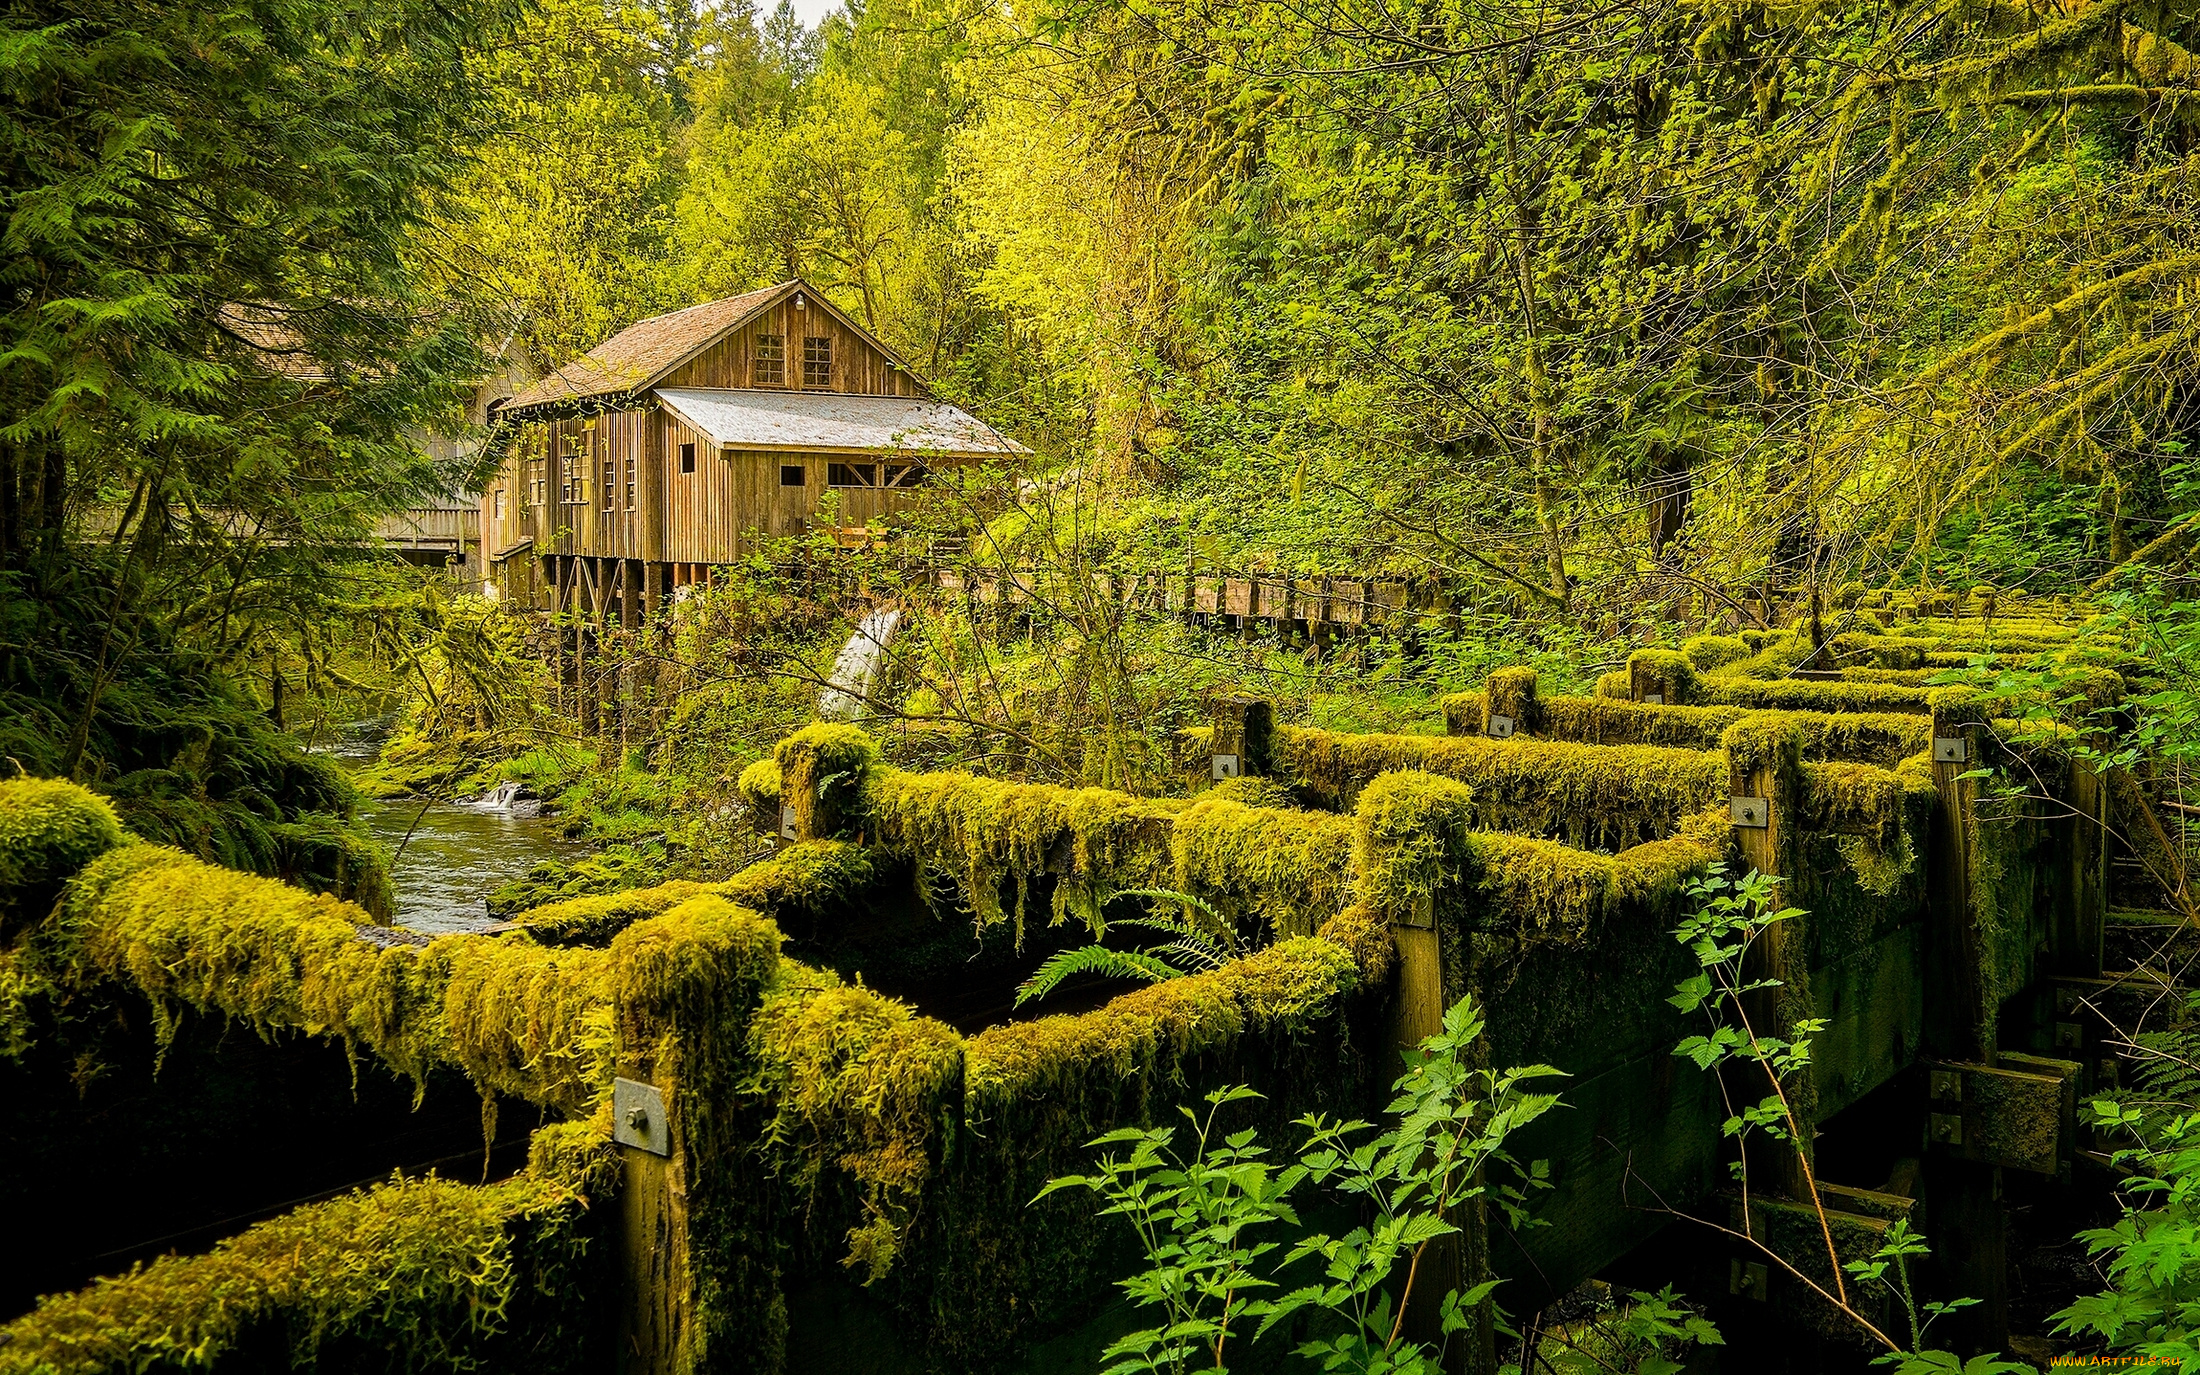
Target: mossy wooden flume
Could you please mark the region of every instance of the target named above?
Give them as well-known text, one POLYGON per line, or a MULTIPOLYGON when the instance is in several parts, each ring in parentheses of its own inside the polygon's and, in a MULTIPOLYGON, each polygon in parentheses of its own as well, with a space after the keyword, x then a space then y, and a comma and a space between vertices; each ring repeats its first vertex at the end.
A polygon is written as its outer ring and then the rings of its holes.
MULTIPOLYGON (((1047 1179, 1088 1165, 1087 1140, 1117 1126, 1160 1122, 1219 1083, 1249 1082, 1267 1096, 1248 1119, 1283 1139, 1301 1112, 1377 1113, 1398 1058, 1446 1002, 1471 991, 1489 1012, 1491 1060, 1562 1068, 1565 1103, 1514 1149, 1552 1166, 1532 1230, 1471 1217, 1459 1265, 1502 1275, 1504 1304, 1530 1310, 1634 1252, 1683 1211, 1724 1208, 1718 1085, 1671 1054, 1682 1028, 1664 996, 1692 965, 1673 939, 1687 883, 1718 862, 1783 875, 1786 901, 1809 911, 1772 949, 1779 1021, 1825 1020, 1802 1095, 1841 1245, 1861 1249, 1918 1200, 1857 1169, 1845 1121, 1909 1125, 1938 1207, 1987 1227, 1995 1171, 2060 1171, 2076 1146, 2059 1107, 2094 1071, 2044 1008, 2061 980, 2101 980, 2110 786, 2053 743, 2015 749, 1968 688, 1792 675, 1812 653, 1859 665, 1976 651, 1982 624, 1954 619, 1851 634, 1817 651, 1802 633, 1737 637, 1642 653, 1594 699, 1543 698, 1525 669, 1445 705, 1450 736, 1349 736, 1274 723, 1264 703, 1227 702, 1183 743, 1189 770, 1249 775, 1173 800, 892 769, 856 728, 811 726, 739 780, 777 855, 721 884, 680 883, 539 907, 489 933, 413 940, 353 906, 133 841, 97 799, 65 783, 0 782, 0 890, 12 943, 0 959, 0 1005, 17 1093, 67 1095, 65 1048, 159 1058, 212 1030, 272 1047, 335 1047, 361 1084, 396 1079, 418 1103, 476 1094, 488 1137, 515 1112, 543 1120, 518 1173, 486 1186, 412 1178, 275 1217, 214 1248, 49 1298, 7 1327, 0 1372, 246 1367, 276 1351, 346 1369, 345 1352, 376 1343, 418 1368, 782 1371, 847 1357, 872 1370, 1077 1369, 1103 1346, 1128 1238, 1069 1194, 1030 1203, 1047 1179), (1063 1015, 1009 1016, 1015 973, 1103 919, 1124 889, 1190 892, 1232 921, 1251 952, 1212 972, 1130 990, 1063 1015), (654 1085, 668 1112, 669 1154, 614 1143, 613 1079, 654 1085), (943 979, 997 988, 995 1003, 932 1016, 943 979), (2021 770, 2035 787, 2020 801, 1981 793, 1979 769, 2021 770), (375 1280, 302 1280, 307 1254, 375 1280), (1968 1131, 1929 1146, 1925 1125, 1954 1115, 1968 1131)), ((1976 1244, 1948 1264, 1991 1303, 1999 1253, 1976 1244)), ((1687 1282, 1725 1289, 1727 1252, 1696 1244, 1687 1282)), ((2025 653, 2059 653, 2061 626, 2025 625, 2025 653)), ((1751 1226, 1786 1226, 1776 1188, 1751 1226)))

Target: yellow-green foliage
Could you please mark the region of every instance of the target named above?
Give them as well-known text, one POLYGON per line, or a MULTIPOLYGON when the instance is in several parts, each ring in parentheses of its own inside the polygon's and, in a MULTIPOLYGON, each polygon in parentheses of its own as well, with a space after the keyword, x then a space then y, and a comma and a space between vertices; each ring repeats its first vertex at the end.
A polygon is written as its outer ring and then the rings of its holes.
POLYGON ((1630 699, 1632 695, 1631 676, 1625 669, 1608 672, 1599 676, 1595 685, 1595 695, 1600 698, 1623 699, 1630 699))
POLYGON ((1800 727, 1785 714, 1762 713, 1749 715, 1723 732, 1721 743, 1731 767, 1731 777, 1738 781, 1763 770, 1772 770, 1783 783, 1796 777, 1801 765, 1803 736, 1800 727))
POLYGON ((1598 746, 1559 741, 1489 740, 1477 737, 1346 735, 1301 728, 1277 727, 1275 750, 1279 769, 1310 793, 1335 806, 1349 805, 1371 778, 1395 770, 1421 771, 1457 779, 1473 786, 1476 824, 1482 828, 1565 838, 1581 847, 1601 843, 1615 849, 1668 834, 1679 817, 1709 804, 1725 787, 1725 762, 1705 753, 1646 746, 1598 746))
POLYGON ((780 775, 779 801, 794 811, 798 836, 809 840, 837 837, 862 794, 868 777, 878 759, 877 743, 857 726, 822 721, 806 727, 779 742, 773 755, 780 775))
POLYGON ((952 1129, 962 1079, 962 1039, 946 1024, 917 1014, 906 1004, 820 970, 782 960, 778 977, 750 1024, 758 1087, 770 1094, 776 1110, 768 1136, 798 1187, 815 1191, 829 1162, 853 1178, 862 1190, 865 1219, 849 1231, 846 1265, 862 1269, 867 1285, 886 1275, 898 1253, 902 1232, 933 1170, 937 1151, 952 1129))
POLYGON ((869 849, 844 841, 816 840, 791 844, 770 858, 746 868, 718 886, 718 891, 738 904, 769 914, 792 908, 815 912, 837 903, 851 900, 872 882, 874 870, 869 849))
MULTIPOLYGON (((1537 709, 1538 675, 1532 667, 1511 666, 1493 671, 1489 677, 1484 695, 1488 712, 1512 717, 1520 731, 1533 733, 1541 728, 1537 709)), ((1478 734, 1483 723, 1477 723, 1478 734)))
POLYGON ((22 889, 53 884, 74 874, 93 858, 124 843, 127 838, 113 809, 105 799, 70 781, 57 779, 19 778, 0 782, 0 914, 4 914, 22 889))
POLYGON ((1 1331, 0 1371, 13 1375, 104 1375, 164 1370, 319 1368, 567 1370, 581 1366, 588 1297, 583 1269, 585 1201, 568 1188, 527 1176, 480 1188, 428 1177, 396 1180, 266 1221, 198 1256, 170 1256, 74 1293, 51 1297, 1 1331), (279 1353, 280 1367, 249 1364, 279 1353))
POLYGON ((1350 902, 1353 819, 1329 813, 1250 806, 1208 793, 1176 817, 1171 835, 1175 888, 1200 895, 1230 917, 1248 914, 1260 918, 1269 931, 1288 936, 1309 935, 1350 902))
POLYGON ((633 922, 655 916, 698 894, 715 890, 714 886, 682 879, 647 887, 563 900, 523 911, 510 918, 513 924, 526 930, 538 940, 558 945, 600 945, 633 922))
POLYGON ((867 820, 882 847, 955 875, 963 899, 982 926, 1014 918, 1020 933, 1025 904, 1024 879, 1048 872, 1057 876, 1052 915, 1058 921, 1073 914, 1096 924, 1104 899, 1121 889, 1164 886, 1170 877, 1170 820, 1186 803, 1144 799, 1100 788, 1073 789, 1012 783, 953 773, 916 774, 882 770, 874 775, 867 799, 867 820), (1014 892, 1007 908, 1001 902, 1001 886, 1013 879, 1014 892))
POLYGON ((708 1041, 731 1039, 722 1034, 746 1018, 759 992, 778 972, 781 935, 772 921, 716 895, 703 893, 620 933, 609 947, 611 992, 618 1016, 620 1037, 627 1047, 639 1046, 670 1028, 684 1028, 708 1041))
POLYGON ((1355 904, 1332 917, 1321 926, 1315 935, 1344 947, 1351 953, 1359 970, 1361 987, 1385 988, 1395 963, 1396 951, 1388 921, 1363 904, 1355 904))
POLYGON ((1101 1009, 1080 1015, 1050 1017, 988 1029, 965 1042, 966 1112, 974 1124, 1002 1118, 1025 1121, 1047 1101, 1086 1092, 1093 1082, 1138 1080, 1143 1092, 1159 1099, 1182 1063, 1194 1055, 1221 1048, 1239 1037, 1273 1028, 1304 1026, 1359 984, 1359 969, 1351 950, 1325 939, 1308 937, 1286 940, 1212 972, 1163 982, 1118 996, 1101 1009))

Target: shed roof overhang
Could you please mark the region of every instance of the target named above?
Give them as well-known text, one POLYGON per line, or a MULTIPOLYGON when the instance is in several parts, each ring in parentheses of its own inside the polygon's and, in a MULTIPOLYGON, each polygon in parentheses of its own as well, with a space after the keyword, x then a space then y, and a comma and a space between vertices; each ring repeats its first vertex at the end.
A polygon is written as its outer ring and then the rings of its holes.
POLYGON ((719 448, 792 452, 845 452, 869 454, 905 454, 912 458, 983 459, 1029 454, 1029 450, 955 406, 925 399, 840 393, 708 388, 661 388, 653 394, 666 410, 719 448))

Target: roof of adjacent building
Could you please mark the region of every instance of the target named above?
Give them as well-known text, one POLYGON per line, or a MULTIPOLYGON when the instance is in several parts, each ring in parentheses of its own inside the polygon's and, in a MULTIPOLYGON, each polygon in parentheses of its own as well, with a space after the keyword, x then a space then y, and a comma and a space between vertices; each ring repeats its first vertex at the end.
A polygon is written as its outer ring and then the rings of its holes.
POLYGON ((653 394, 666 408, 717 446, 755 449, 885 451, 910 451, 960 457, 987 457, 1029 453, 1026 448, 960 409, 942 402, 913 398, 841 393, 709 388, 662 388, 653 394))
POLYGON ((732 297, 713 301, 635 322, 577 359, 547 373, 536 385, 504 401, 499 409, 510 412, 542 405, 614 396, 640 391, 728 336, 784 296, 800 290, 892 357, 892 352, 842 312, 813 287, 798 279, 732 297))

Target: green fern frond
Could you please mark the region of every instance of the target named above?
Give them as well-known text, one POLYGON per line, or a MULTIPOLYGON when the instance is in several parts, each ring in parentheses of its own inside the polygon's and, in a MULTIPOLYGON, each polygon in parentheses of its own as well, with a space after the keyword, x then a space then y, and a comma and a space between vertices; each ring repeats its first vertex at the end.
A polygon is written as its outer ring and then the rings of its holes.
POLYGON ((1209 903, 1195 895, 1185 892, 1163 888, 1118 890, 1113 896, 1142 898, 1149 901, 1174 903, 1197 910, 1221 927, 1228 928, 1228 920, 1209 903))
POLYGON ((1229 957, 1227 952, 1195 936, 1187 936, 1166 945, 1150 948, 1148 953, 1163 959, 1186 973, 1209 972, 1222 967, 1229 957))
POLYGON ((1111 950, 1103 946, 1092 945, 1053 954, 1018 988, 1014 1005, 1020 1007, 1051 992, 1067 979, 1083 973, 1158 982, 1178 977, 1183 973, 1149 953, 1111 950))

